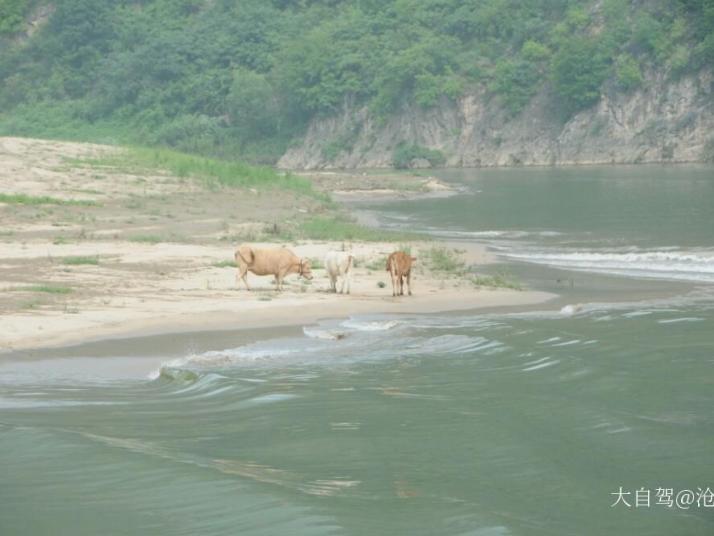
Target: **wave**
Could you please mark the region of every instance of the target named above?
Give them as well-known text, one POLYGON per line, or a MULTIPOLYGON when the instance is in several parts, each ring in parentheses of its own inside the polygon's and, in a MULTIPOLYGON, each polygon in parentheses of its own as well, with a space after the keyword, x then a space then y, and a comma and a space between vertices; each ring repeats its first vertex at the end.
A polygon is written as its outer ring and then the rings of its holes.
MULTIPOLYGON (((360 362, 370 362, 393 359, 397 356, 404 357, 430 355, 461 355, 475 353, 490 355, 503 350, 503 343, 490 337, 476 335, 475 331, 501 328, 499 324, 484 318, 465 318, 459 329, 469 329, 470 334, 434 333, 431 328, 439 327, 440 318, 423 318, 421 323, 413 323, 410 317, 398 319, 352 318, 342 321, 325 321, 316 326, 302 328, 304 336, 272 339, 223 350, 193 354, 164 362, 149 378, 169 382, 173 385, 206 385, 205 376, 217 371, 234 379, 239 369, 287 367, 291 369, 297 366, 347 366, 360 362), (398 328, 399 336, 393 335, 398 328)), ((445 323, 453 329, 459 323, 450 319, 445 323)))
POLYGON ((346 337, 347 333, 343 331, 331 329, 324 329, 304 327, 303 332, 307 337, 316 339, 327 340, 340 340, 346 337))
POLYGON ((400 322, 396 320, 379 320, 373 321, 350 319, 341 323, 342 326, 357 331, 383 331, 391 329, 398 326, 400 322))
POLYGON ((530 237, 538 237, 542 238, 562 236, 561 232, 549 230, 535 231, 513 230, 495 230, 473 231, 447 230, 432 228, 419 229, 419 232, 439 237, 461 239, 467 238, 480 239, 498 238, 511 239, 520 239, 530 237))
POLYGON ((703 321, 706 319, 697 317, 681 317, 675 318, 658 320, 658 324, 669 324, 685 322, 698 322, 703 321))
POLYGON ((217 351, 210 351, 198 354, 194 354, 170 360, 161 364, 159 368, 148 374, 148 379, 153 380, 162 379, 187 383, 194 382, 200 377, 195 375, 195 371, 227 368, 242 363, 258 364, 262 361, 267 361, 297 353, 299 348, 275 347, 273 343, 264 348, 259 342, 254 344, 217 351))
POLYGON ((714 251, 693 252, 664 250, 651 251, 604 252, 594 251, 502 251, 501 255, 512 259, 566 269, 635 277, 678 280, 701 282, 714 282, 714 251))

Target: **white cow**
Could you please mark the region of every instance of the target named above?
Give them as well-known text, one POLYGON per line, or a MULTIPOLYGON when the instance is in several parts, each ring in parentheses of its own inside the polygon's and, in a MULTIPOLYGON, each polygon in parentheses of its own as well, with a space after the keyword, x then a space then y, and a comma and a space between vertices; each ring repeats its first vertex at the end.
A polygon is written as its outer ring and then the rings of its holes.
POLYGON ((350 294, 350 289, 354 262, 354 258, 349 252, 335 251, 330 251, 325 256, 324 263, 331 285, 332 292, 337 292, 337 280, 340 275, 342 277, 342 281, 340 293, 344 293, 346 288, 346 293, 350 294))

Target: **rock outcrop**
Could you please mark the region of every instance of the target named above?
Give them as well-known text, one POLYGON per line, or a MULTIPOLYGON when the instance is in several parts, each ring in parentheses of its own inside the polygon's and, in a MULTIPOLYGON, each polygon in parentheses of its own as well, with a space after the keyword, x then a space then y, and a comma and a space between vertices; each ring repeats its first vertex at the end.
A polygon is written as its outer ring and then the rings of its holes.
MULTIPOLYGON (((706 70, 695 75, 672 80, 661 74, 651 73, 640 89, 627 93, 615 88, 605 89, 598 104, 573 116, 566 121, 558 120, 553 97, 543 88, 519 115, 511 118, 492 96, 483 91, 465 95, 456 102, 445 100, 439 105, 427 110, 414 106, 406 106, 401 113, 381 121, 374 118, 366 107, 345 106, 339 115, 314 120, 300 143, 287 151, 279 161, 279 167, 297 169, 354 168, 391 168, 395 148, 402 142, 442 151, 448 167, 469 167, 676 162, 698 162, 714 159, 714 72, 706 70)), ((425 165, 422 158, 412 164, 425 165)))

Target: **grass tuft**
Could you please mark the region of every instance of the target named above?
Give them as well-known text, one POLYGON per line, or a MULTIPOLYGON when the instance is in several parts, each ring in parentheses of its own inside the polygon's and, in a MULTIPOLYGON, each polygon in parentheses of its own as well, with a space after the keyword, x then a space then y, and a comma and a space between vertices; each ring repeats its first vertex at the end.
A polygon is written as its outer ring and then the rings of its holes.
POLYGON ((98 256, 70 256, 62 259, 63 264, 70 265, 99 265, 99 260, 98 256))
POLYGON ((425 257, 425 263, 431 271, 442 272, 457 275, 465 274, 466 268, 465 263, 460 256, 455 250, 444 247, 435 246, 427 250, 421 255, 425 257))
POLYGON ((154 244, 162 242, 164 240, 160 236, 156 235, 133 235, 128 237, 128 241, 143 243, 149 243, 154 244))
POLYGON ((511 276, 503 272, 500 272, 494 275, 478 275, 473 277, 471 281, 473 285, 478 287, 501 288, 505 288, 515 290, 523 290, 523 286, 511 276))
POLYGON ((233 260, 224 260, 222 261, 216 262, 212 264, 212 266, 221 268, 230 267, 235 268, 237 263, 233 260))
POLYGON ((36 292, 40 292, 54 294, 68 294, 72 292, 71 288, 66 286, 47 284, 40 284, 36 285, 32 285, 21 287, 15 287, 6 290, 15 291, 36 292))
POLYGON ((88 200, 67 200, 45 196, 32 196, 24 194, 10 194, 0 193, 0 202, 10 204, 33 205, 44 205, 46 204, 72 206, 96 206, 100 205, 96 201, 88 200))

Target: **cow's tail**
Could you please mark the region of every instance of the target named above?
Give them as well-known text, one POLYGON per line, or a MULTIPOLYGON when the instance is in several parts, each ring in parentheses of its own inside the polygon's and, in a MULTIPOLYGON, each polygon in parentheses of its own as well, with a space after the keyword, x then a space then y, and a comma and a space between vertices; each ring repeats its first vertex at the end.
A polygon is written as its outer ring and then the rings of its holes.
POLYGON ((391 255, 387 258, 386 265, 386 270, 387 272, 391 272, 392 266, 392 261, 394 260, 394 256, 392 255, 391 255))
POLYGON ((242 245, 236 250, 235 255, 235 260, 237 265, 239 265, 241 261, 249 266, 253 263, 254 257, 253 251, 251 247, 247 245, 242 245))
POLYGON ((347 272, 350 272, 352 270, 354 263, 354 256, 352 255, 348 255, 347 270, 347 272))

